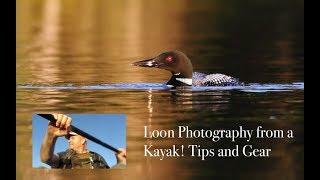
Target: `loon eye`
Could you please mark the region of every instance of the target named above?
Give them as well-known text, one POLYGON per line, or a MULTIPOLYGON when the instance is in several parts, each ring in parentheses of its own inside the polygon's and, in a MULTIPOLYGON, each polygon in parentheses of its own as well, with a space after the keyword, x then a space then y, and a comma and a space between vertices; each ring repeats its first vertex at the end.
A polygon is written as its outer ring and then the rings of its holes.
POLYGON ((173 61, 173 57, 172 56, 168 56, 164 59, 168 62, 172 62, 173 61))

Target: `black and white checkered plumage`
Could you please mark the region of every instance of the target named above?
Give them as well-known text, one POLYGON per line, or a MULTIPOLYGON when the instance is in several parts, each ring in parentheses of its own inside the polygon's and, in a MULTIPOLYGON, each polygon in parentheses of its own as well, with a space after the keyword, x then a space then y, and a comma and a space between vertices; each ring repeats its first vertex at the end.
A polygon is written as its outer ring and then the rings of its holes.
POLYGON ((214 74, 210 74, 208 75, 203 73, 195 72, 194 71, 192 80, 193 82, 192 84, 196 86, 233 86, 242 85, 244 84, 237 79, 233 77, 218 73, 214 74))

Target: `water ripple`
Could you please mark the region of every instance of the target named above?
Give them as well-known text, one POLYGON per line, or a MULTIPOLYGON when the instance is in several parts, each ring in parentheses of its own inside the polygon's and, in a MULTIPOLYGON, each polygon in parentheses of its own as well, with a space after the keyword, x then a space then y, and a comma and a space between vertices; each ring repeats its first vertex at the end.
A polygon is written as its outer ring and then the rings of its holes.
POLYGON ((54 84, 18 84, 16 88, 23 89, 34 89, 67 90, 168 90, 173 91, 181 89, 185 90, 196 91, 206 91, 237 90, 245 92, 271 92, 275 91, 278 92, 285 91, 300 90, 304 90, 304 82, 295 82, 293 83, 283 84, 269 83, 267 84, 251 83, 244 86, 228 86, 224 87, 216 86, 204 86, 182 87, 178 87, 177 89, 173 89, 161 83, 126 83, 108 84, 86 85, 67 84, 63 85, 63 84, 58 85, 54 84))

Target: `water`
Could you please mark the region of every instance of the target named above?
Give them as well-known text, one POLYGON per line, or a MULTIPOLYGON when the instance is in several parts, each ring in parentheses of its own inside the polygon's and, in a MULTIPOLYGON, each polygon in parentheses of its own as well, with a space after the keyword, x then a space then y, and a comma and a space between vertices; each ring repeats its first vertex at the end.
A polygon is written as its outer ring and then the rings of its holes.
POLYGON ((280 91, 304 90, 304 82, 296 82, 298 83, 286 84, 262 84, 252 83, 242 86, 204 86, 182 87, 171 88, 162 83, 131 83, 109 84, 94 85, 84 86, 78 86, 73 84, 54 86, 56 85, 52 85, 46 86, 48 85, 34 84, 19 84, 16 88, 29 89, 47 89, 64 90, 68 89, 73 90, 79 90, 83 89, 92 90, 106 90, 110 89, 119 90, 170 90, 172 91, 181 89, 193 91, 203 91, 226 90, 238 90, 246 92, 257 92, 280 91))
POLYGON ((58 0, 32 1, 18 0, 17 5, 17 87, 16 92, 17 126, 17 179, 43 179, 43 175, 51 179, 83 178, 88 179, 150 179, 171 178, 190 179, 212 177, 222 179, 303 179, 304 167, 304 28, 303 1, 217 1, 166 1, 152 2, 141 0, 133 2, 129 1, 62 1, 58 0), (78 113, 125 113, 127 117, 127 138, 128 166, 126 170, 112 171, 51 171, 31 168, 32 141, 31 136, 32 131, 31 120, 32 114, 41 112, 78 113), (226 129, 236 128, 241 125, 249 129, 261 124, 264 128, 293 130, 295 137, 291 139, 252 140, 252 145, 263 148, 272 148, 272 156, 268 158, 211 158, 203 162, 196 157, 168 158, 161 161, 155 158, 147 158, 143 156, 143 145, 151 143, 160 147, 196 143, 204 147, 235 146, 227 141, 213 144, 208 141, 179 139, 149 140, 143 138, 143 129, 145 125, 153 129, 168 129, 183 125, 198 129, 226 129), (200 87, 169 89, 162 84, 170 78, 170 73, 163 70, 134 67, 130 63, 143 59, 150 58, 168 49, 178 49, 186 53, 192 61, 195 71, 207 73, 224 73, 238 78, 247 84, 242 87, 200 87))

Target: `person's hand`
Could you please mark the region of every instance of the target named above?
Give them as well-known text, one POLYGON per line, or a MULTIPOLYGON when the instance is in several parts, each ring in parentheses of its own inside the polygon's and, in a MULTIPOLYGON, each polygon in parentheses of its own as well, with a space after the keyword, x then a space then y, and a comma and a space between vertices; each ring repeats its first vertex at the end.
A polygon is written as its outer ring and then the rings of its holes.
POLYGON ((55 123, 49 122, 48 127, 48 134, 52 135, 56 137, 68 135, 70 131, 70 127, 72 119, 69 117, 65 115, 61 114, 52 114, 56 120, 56 122, 55 123))
POLYGON ((120 164, 125 164, 126 166, 126 150, 121 148, 117 149, 121 152, 117 153, 116 152, 117 163, 119 164, 122 163, 120 164))

